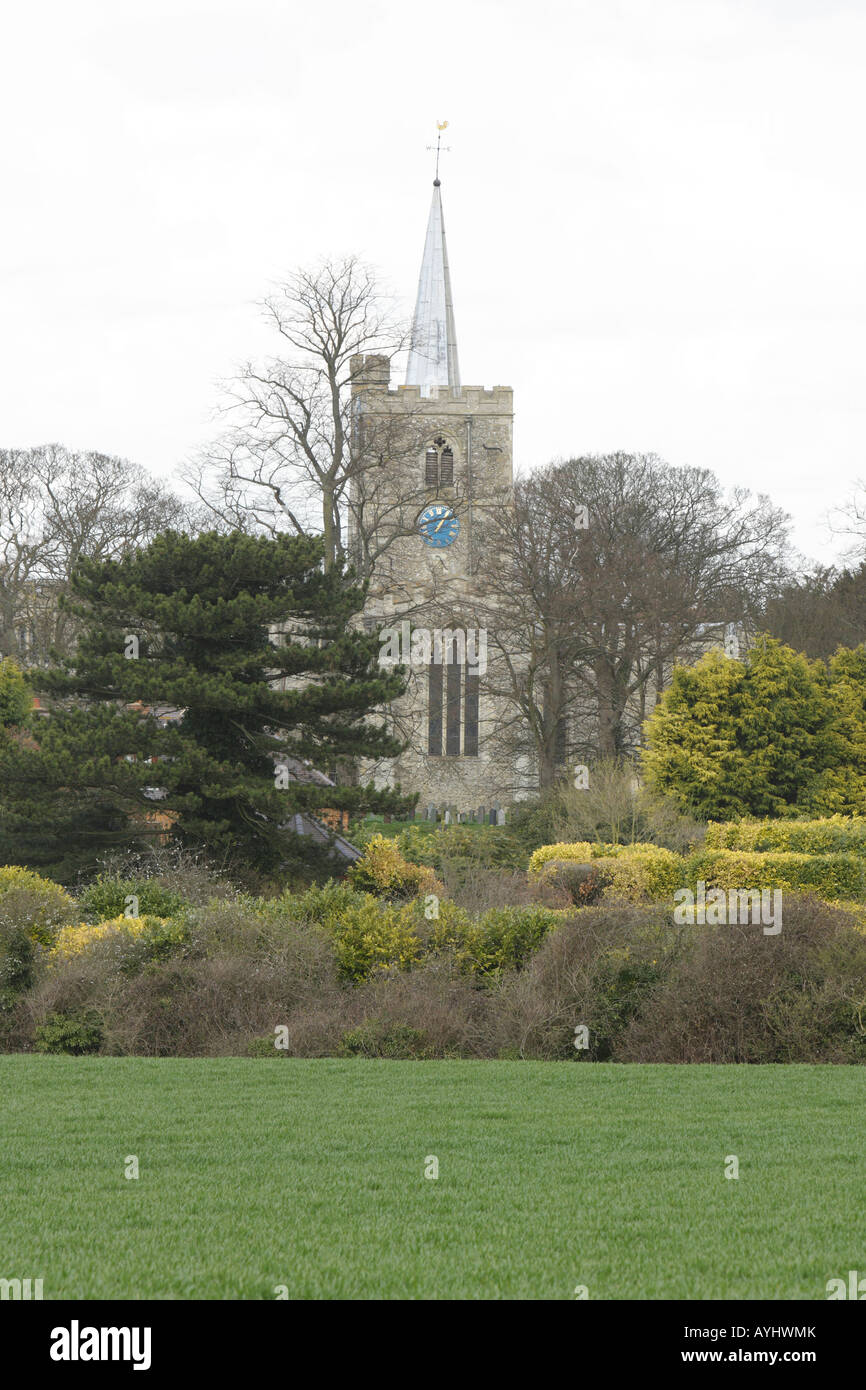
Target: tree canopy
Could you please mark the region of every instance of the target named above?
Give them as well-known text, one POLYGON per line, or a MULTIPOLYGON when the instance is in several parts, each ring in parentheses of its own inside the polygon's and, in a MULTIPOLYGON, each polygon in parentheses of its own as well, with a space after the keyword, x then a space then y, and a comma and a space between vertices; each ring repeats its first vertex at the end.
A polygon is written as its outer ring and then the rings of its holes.
POLYGON ((739 661, 711 651, 692 666, 675 667, 670 685, 645 725, 644 775, 652 790, 673 794, 683 808, 705 818, 725 820, 742 816, 853 813, 866 811, 866 647, 839 650, 828 662, 813 660, 765 635, 739 661))
POLYGON ((103 562, 82 558, 73 576, 70 605, 81 631, 73 657, 34 678, 49 711, 26 739, 6 738, 0 753, 0 776, 5 788, 1 832, 20 862, 46 862, 66 835, 78 857, 161 834, 268 871, 299 847, 284 827, 295 812, 320 808, 394 810, 406 805, 401 793, 299 782, 284 774, 290 757, 326 770, 357 758, 395 756, 400 746, 371 713, 403 691, 402 674, 378 665, 379 641, 351 624, 364 598, 339 565, 323 567, 322 542, 318 538, 206 533, 194 538, 170 530, 133 555, 103 562))

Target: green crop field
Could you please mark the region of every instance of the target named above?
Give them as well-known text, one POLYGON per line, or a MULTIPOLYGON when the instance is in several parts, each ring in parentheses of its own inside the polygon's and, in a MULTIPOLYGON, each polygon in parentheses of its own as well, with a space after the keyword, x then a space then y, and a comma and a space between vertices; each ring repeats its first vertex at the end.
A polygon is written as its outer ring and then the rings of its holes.
POLYGON ((273 1298, 279 1285, 293 1298, 571 1298, 582 1284, 591 1298, 824 1298, 827 1279, 866 1269, 866 1071, 852 1067, 617 1066, 596 1064, 448 1061, 112 1059, 1 1056, 2 1154, 0 1158, 0 1278, 43 1278, 45 1298, 273 1298), (725 1178, 727 1156, 739 1159, 739 1179, 725 1178), (139 1178, 124 1176, 131 1155, 138 1159, 139 1178), (438 1179, 424 1177, 432 1156, 438 1160, 438 1179))

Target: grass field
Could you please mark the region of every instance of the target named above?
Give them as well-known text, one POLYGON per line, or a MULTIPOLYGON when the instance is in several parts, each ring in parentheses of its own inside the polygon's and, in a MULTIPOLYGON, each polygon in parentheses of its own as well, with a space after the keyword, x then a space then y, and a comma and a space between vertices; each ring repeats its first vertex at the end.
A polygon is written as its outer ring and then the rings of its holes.
POLYGON ((625 1066, 569 1063, 93 1059, 0 1056, 0 1278, 43 1278, 45 1298, 273 1298, 276 1285, 287 1285, 290 1297, 571 1298, 580 1283, 592 1298, 824 1298, 827 1279, 866 1268, 866 1070, 840 1067, 625 1066), (726 1155, 739 1156, 739 1180, 724 1177, 726 1155), (128 1154, 139 1160, 139 1180, 123 1176, 128 1154), (425 1179, 425 1159, 438 1157, 439 1179, 425 1179))

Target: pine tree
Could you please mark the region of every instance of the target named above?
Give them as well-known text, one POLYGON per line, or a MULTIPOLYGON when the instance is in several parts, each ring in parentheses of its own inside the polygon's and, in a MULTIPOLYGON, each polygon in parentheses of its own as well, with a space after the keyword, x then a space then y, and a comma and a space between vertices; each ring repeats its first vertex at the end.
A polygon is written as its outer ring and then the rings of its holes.
POLYGON ((158 834, 169 821, 174 839, 262 870, 271 870, 299 847, 285 826, 295 812, 322 808, 401 811, 412 803, 400 794, 355 786, 325 787, 288 780, 284 759, 307 760, 322 771, 363 758, 394 757, 401 747, 373 714, 404 690, 402 673, 378 665, 379 640, 350 625, 365 595, 338 566, 325 570, 318 538, 207 533, 194 538, 166 531, 145 550, 116 561, 79 563, 69 604, 82 629, 74 657, 39 676, 38 687, 51 704, 32 741, 7 739, 0 753, 0 779, 7 855, 17 839, 29 853, 45 856, 71 831, 75 854, 93 859, 98 851, 158 834))

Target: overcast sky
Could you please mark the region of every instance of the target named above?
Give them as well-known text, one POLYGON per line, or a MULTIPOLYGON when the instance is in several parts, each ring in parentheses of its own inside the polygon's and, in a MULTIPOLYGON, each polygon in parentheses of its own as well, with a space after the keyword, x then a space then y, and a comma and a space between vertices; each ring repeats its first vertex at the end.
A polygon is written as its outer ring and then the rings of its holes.
POLYGON ((328 253, 355 252, 374 264, 409 312, 414 298, 429 202, 436 120, 449 120, 442 175, 462 377, 468 383, 515 387, 517 465, 528 470, 558 455, 618 449, 650 451, 765 492, 795 515, 799 546, 815 559, 836 553, 820 518, 864 476, 866 325, 864 138, 866 130, 866 4, 819 0, 402 0, 231 0, 79 0, 64 4, 32 2, 6 11, 0 48, 0 445, 21 446, 50 441, 124 455, 168 476, 212 434, 221 378, 272 344, 255 303, 292 268, 328 253))

